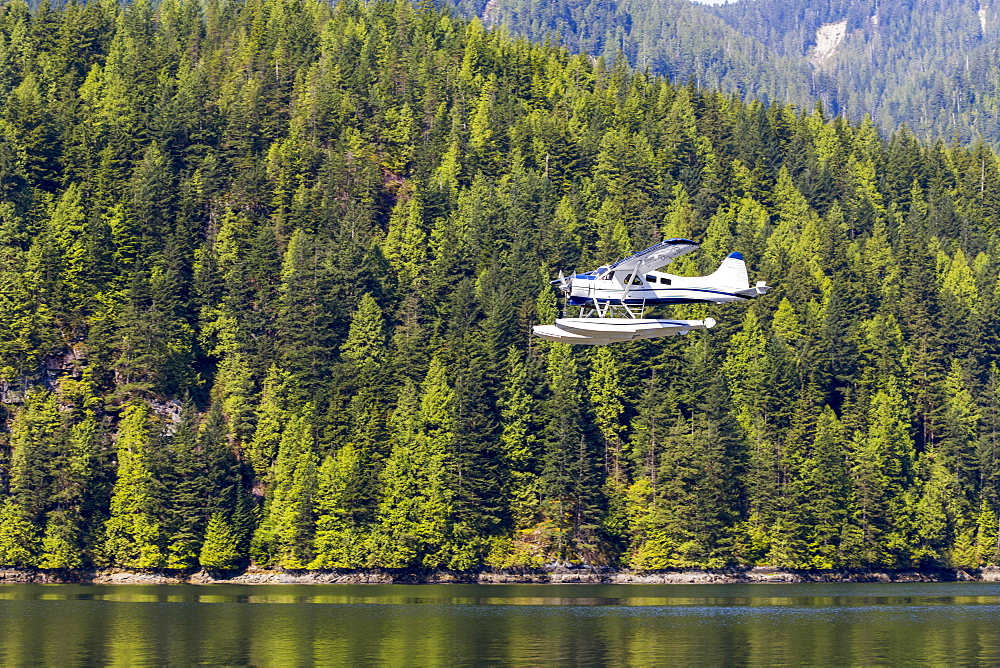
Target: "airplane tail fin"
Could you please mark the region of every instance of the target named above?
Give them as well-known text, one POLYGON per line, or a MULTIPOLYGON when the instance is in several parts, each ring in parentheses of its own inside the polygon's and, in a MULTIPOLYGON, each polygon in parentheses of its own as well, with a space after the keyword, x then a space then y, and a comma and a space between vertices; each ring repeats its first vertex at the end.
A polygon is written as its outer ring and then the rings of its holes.
POLYGON ((721 265, 714 273, 707 277, 713 282, 725 287, 732 288, 738 290, 744 290, 749 288, 749 280, 746 265, 742 254, 738 252, 733 252, 723 261, 721 265))

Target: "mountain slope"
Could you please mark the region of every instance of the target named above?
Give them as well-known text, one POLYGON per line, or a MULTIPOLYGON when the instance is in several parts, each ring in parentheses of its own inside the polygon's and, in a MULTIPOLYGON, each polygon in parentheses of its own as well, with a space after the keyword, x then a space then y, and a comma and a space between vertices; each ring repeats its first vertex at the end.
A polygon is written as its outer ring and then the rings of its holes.
POLYGON ((160 4, 91 3, 32 13, 16 0, 0 7, 0 564, 52 569, 94 564, 129 569, 264 566, 284 568, 529 568, 566 561, 655 569, 760 564, 797 568, 996 564, 1000 481, 1000 162, 987 147, 922 146, 904 132, 882 141, 873 127, 679 85, 501 34, 402 0, 329 4, 318 0, 167 0, 160 4), (668 236, 696 238, 703 248, 672 265, 680 274, 704 273, 735 249, 775 290, 753 303, 680 307, 663 315, 718 318, 711 332, 590 349, 532 339, 532 325, 552 322, 560 308, 550 281, 559 269, 594 267, 668 236))
POLYGON ((489 4, 459 3, 459 10, 476 13, 488 25, 506 25, 512 32, 536 39, 556 39, 572 50, 613 58, 622 53, 633 66, 683 82, 693 78, 699 85, 748 98, 784 100, 809 110, 820 99, 828 112, 844 114, 855 121, 870 113, 877 124, 890 131, 906 123, 920 138, 973 141, 980 137, 995 145, 1000 141, 997 111, 1000 106, 1000 4, 996 0, 916 3, 911 0, 793 0, 758 0, 711 6, 681 0, 625 1, 592 0, 490 0, 489 4), (836 28, 835 49, 815 51, 836 28))

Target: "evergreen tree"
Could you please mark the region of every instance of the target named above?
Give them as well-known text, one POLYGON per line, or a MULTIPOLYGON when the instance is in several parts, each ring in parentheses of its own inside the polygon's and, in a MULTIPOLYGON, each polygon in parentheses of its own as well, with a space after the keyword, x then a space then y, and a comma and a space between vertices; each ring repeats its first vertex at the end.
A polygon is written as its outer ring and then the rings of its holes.
POLYGON ((543 428, 541 486, 543 510, 552 556, 561 559, 591 559, 596 552, 599 539, 600 490, 599 460, 593 450, 593 443, 585 425, 589 416, 586 410, 584 390, 581 374, 570 345, 557 343, 550 347, 547 362, 547 373, 550 395, 544 406, 545 424, 543 428))
POLYGON ((899 389, 891 385, 887 388, 878 391, 871 401, 869 428, 865 432, 856 434, 851 453, 852 478, 855 490, 855 521, 859 532, 858 560, 865 565, 888 566, 905 563, 907 546, 905 533, 909 523, 909 502, 904 494, 911 488, 914 462, 913 443, 908 433, 904 417, 907 412, 899 389))
POLYGON ((11 566, 28 567, 35 565, 38 539, 36 526, 27 518, 17 502, 11 498, 6 498, 0 508, 0 563, 11 566))
POLYGON ((253 539, 253 559, 259 563, 270 564, 289 569, 306 568, 312 557, 311 537, 313 530, 313 516, 316 483, 315 440, 313 432, 314 413, 309 406, 290 418, 282 434, 271 478, 272 482, 260 525, 253 539))
POLYGON ((362 491, 361 459, 358 452, 351 444, 347 444, 333 456, 327 456, 317 474, 316 528, 315 547, 316 557, 310 565, 311 568, 347 568, 359 566, 362 562, 359 528, 357 524, 356 515, 362 491))
POLYGON ((106 560, 110 564, 127 568, 145 569, 163 566, 165 562, 162 529, 155 516, 157 503, 151 461, 155 437, 149 408, 146 403, 136 401, 128 404, 124 409, 116 442, 118 464, 116 480, 111 500, 110 515, 104 527, 105 539, 103 550, 106 560))
POLYGON ((204 539, 198 557, 198 561, 203 568, 210 571, 218 571, 236 568, 241 563, 243 558, 240 549, 240 540, 234 529, 221 513, 213 513, 208 523, 204 539))
MULTIPOLYGON (((794 20, 776 10, 750 53, 742 47, 774 3, 550 8, 532 14, 532 31, 564 22, 589 30, 612 11, 617 38, 594 32, 566 46, 622 57, 592 61, 553 45, 531 45, 443 11, 396 2, 314 4, 296 12, 274 0, 225 7, 165 5, 6 6, 0 17, 0 457, 0 561, 37 567, 204 568, 421 568, 540 567, 555 561, 659 567, 761 564, 790 567, 974 567, 997 561, 999 399, 992 361, 1000 351, 997 194, 1000 177, 989 120, 990 88, 976 85, 976 101, 943 93, 921 97, 921 123, 882 138, 881 131, 910 113, 887 82, 905 68, 878 51, 908 20, 921 27, 932 46, 910 49, 912 86, 967 47, 934 23, 944 5, 880 14, 878 41, 863 20, 812 79, 796 69, 804 33, 841 18, 829 6, 794 20), (592 350, 543 342, 530 329, 560 314, 555 275, 612 261, 667 234, 700 240, 704 253, 682 257, 671 272, 702 274, 733 249, 774 289, 763 299, 711 308, 720 324, 705 336, 621 343, 592 350), (870 119, 847 92, 867 76, 886 98, 870 119), (662 41, 637 38, 650 25, 690 27, 661 58, 662 41), (775 49, 768 83, 748 76, 760 49, 775 49), (925 143, 944 108, 957 141, 925 143), (689 38, 706 25, 718 31, 702 45, 689 38), (865 67, 850 71, 860 40, 865 67), (774 83, 793 70, 801 86, 774 83), (977 126, 985 142, 965 142, 977 126)), ((990 79, 984 61, 973 58, 948 85, 952 93, 990 79)), ((517 1, 490 9, 517 30, 517 1)), ((697 304, 650 316, 708 317, 697 304)))

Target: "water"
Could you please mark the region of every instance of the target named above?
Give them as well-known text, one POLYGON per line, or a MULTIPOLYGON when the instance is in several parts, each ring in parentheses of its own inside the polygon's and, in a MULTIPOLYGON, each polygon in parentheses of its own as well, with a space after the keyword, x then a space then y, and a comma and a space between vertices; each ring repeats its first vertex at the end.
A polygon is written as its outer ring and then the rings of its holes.
POLYGON ((0 665, 37 664, 170 664, 285 665, 324 664, 385 665, 552 664, 685 664, 690 665, 1000 663, 1000 583, 920 583, 914 584, 668 585, 173 585, 0 585, 0 665))

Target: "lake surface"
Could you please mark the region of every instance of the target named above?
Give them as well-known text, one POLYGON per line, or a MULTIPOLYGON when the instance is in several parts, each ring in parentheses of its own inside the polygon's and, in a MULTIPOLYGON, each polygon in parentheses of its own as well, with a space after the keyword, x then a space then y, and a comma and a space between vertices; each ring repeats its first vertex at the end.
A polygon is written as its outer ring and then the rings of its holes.
POLYGON ((907 584, 658 585, 0 585, 0 665, 37 664, 190 664, 267 665, 349 664, 360 665, 575 664, 823 664, 1000 663, 1000 583, 919 583, 907 584))

